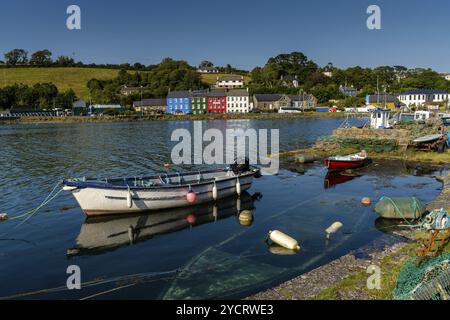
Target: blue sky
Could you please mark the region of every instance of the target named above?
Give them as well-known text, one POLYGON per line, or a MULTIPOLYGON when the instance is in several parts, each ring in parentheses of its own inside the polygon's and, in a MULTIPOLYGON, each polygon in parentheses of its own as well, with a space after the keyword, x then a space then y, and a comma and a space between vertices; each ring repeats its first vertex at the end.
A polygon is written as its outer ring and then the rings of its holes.
POLYGON ((408 67, 430 67, 437 70, 450 72, 450 0, 391 0, 387 1, 367 0, 240 0, 183 0, 129 0, 125 1, 87 0, 0 0, 0 54, 17 47, 24 48, 30 52, 44 48, 50 49, 56 55, 72 55, 86 63, 109 63, 140 62, 146 64, 158 63, 164 57, 183 59, 195 65, 206 58, 218 65, 230 64, 237 67, 248 69, 264 64, 268 58, 283 52, 300 51, 322 66, 330 62, 339 67, 347 67, 357 65, 372 67, 382 65, 404 65, 408 67), (71 4, 80 5, 82 13, 82 30, 70 31, 66 29, 66 7, 71 4), (382 31, 369 31, 366 26, 366 8, 372 4, 380 5, 382 12, 382 31))

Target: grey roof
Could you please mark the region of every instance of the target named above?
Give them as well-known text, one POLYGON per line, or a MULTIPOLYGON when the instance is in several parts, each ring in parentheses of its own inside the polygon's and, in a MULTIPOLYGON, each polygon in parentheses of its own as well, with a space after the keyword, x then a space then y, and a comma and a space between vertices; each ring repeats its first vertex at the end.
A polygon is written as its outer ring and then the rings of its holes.
POLYGON ((238 81, 243 80, 243 76, 237 75, 223 75, 225 76, 220 76, 218 80, 221 81, 238 81))
POLYGON ((436 89, 418 89, 414 90, 411 90, 403 92, 402 95, 407 95, 424 94, 426 95, 431 94, 449 94, 448 91, 444 90, 436 89))
POLYGON ((144 99, 142 100, 133 102, 133 106, 166 106, 167 104, 167 100, 165 99, 144 99))
POLYGON ((248 89, 231 89, 225 94, 228 96, 248 96, 249 94, 247 90, 248 89))
POLYGON ((282 95, 280 94, 255 94, 254 97, 259 101, 277 101, 281 99, 282 97, 282 95))
POLYGON ((86 102, 83 100, 79 100, 75 102, 74 101, 73 106, 75 108, 85 108, 86 106, 86 102))
POLYGON ((207 96, 216 97, 222 97, 226 96, 226 90, 218 89, 214 89, 210 91, 207 95, 207 96))
POLYGON ((191 94, 192 97, 204 97, 208 95, 208 90, 194 90, 196 91, 192 91, 191 94))
POLYGON ((304 93, 305 94, 295 95, 288 95, 289 98, 293 101, 304 101, 306 97, 307 98, 310 98, 311 96, 310 94, 304 93))
POLYGON ((170 98, 186 98, 190 97, 191 92, 187 90, 183 90, 185 91, 173 91, 169 93, 167 97, 170 98))

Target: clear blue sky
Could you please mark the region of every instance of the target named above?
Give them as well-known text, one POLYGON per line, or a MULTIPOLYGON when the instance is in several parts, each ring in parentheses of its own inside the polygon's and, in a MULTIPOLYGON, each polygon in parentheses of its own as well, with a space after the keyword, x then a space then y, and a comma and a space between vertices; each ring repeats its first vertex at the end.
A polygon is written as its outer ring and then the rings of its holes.
POLYGON ((55 55, 75 53, 75 58, 86 63, 109 63, 140 62, 146 64, 158 63, 164 57, 183 59, 194 65, 205 59, 220 65, 229 63, 234 66, 247 69, 263 65, 269 57, 285 52, 301 51, 322 66, 330 62, 339 67, 353 66, 404 65, 408 67, 430 67, 440 71, 450 72, 450 0, 392 0, 386 1, 368 0, 239 0, 129 0, 125 1, 87 0, 1 0, 0 13, 0 54, 17 47, 26 49, 30 52, 44 48, 50 49, 55 55), (82 11, 82 31, 68 31, 65 26, 66 9, 69 4, 78 4, 82 11), (382 31, 371 31, 366 28, 366 10, 369 4, 378 4, 382 11, 382 31))

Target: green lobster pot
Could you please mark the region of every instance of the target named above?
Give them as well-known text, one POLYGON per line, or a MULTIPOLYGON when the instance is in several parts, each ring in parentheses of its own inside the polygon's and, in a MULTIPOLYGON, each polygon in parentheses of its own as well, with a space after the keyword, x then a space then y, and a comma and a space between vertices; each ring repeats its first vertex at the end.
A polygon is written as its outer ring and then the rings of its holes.
POLYGON ((424 205, 418 199, 414 197, 398 198, 382 197, 376 205, 375 208, 375 212, 380 215, 380 217, 387 219, 394 219, 415 220, 421 218, 424 213, 425 213, 426 209, 424 205))

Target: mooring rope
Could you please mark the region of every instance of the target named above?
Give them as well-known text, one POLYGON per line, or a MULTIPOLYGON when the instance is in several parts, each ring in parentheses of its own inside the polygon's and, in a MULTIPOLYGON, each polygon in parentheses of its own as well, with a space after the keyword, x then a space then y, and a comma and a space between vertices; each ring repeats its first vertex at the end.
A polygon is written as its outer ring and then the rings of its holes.
MULTIPOLYGON (((20 219, 29 215, 33 215, 38 211, 56 197, 51 195, 53 195, 53 194, 61 183, 62 182, 58 182, 52 190, 38 207, 27 212, 23 214, 17 216, 9 217, 8 220, 15 220, 20 219)), ((62 190, 62 189, 56 194, 57 196, 62 190)))
MULTIPOLYGON (((152 280, 158 280, 163 279, 163 276, 170 275, 175 275, 179 272, 179 268, 167 271, 157 272, 142 273, 115 277, 108 279, 104 279, 89 281, 81 284, 82 288, 85 288, 117 282, 134 281, 133 285, 137 284, 137 280, 144 282, 149 282, 152 280)), ((8 296, 0 297, 0 300, 7 300, 21 298, 41 294, 47 294, 68 291, 70 290, 66 286, 57 287, 21 293, 13 295, 8 296)), ((87 297, 83 299, 91 298, 92 297, 87 297)))

